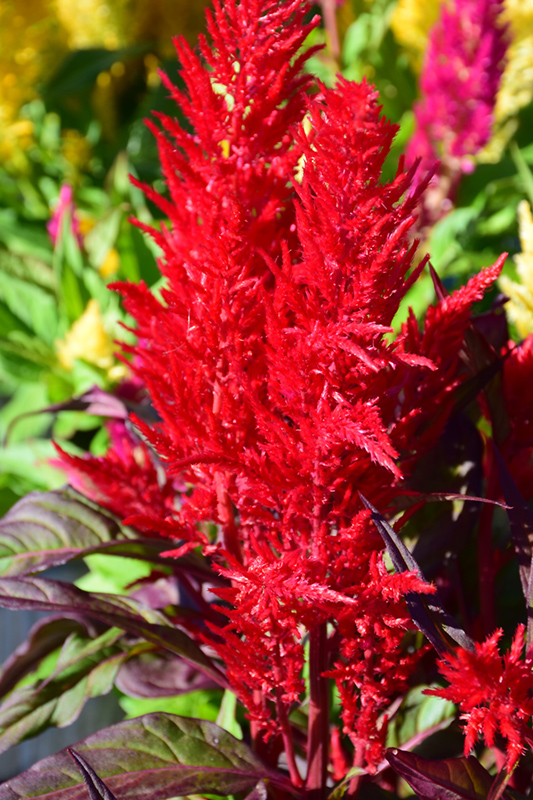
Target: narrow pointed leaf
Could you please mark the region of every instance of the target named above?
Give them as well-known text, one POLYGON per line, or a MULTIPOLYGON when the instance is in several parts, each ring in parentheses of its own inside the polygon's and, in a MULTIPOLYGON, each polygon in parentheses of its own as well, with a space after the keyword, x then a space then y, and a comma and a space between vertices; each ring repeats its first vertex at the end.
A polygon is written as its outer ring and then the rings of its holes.
POLYGON ((421 800, 485 800, 492 786, 493 779, 474 757, 453 759, 433 760, 427 760, 413 753, 399 750, 389 750, 386 754, 386 758, 395 771, 410 785, 421 800))
POLYGON ((90 795, 91 800, 117 800, 115 796, 83 757, 71 748, 66 748, 76 763, 81 773, 90 795))
MULTIPOLYGON (((475 645, 450 614, 445 610, 436 594, 429 596, 416 593, 408 593, 405 598, 411 617, 417 626, 440 654, 445 654, 449 650, 449 646, 445 633, 464 648, 473 651, 475 645)), ((371 517, 385 543, 394 567, 397 572, 411 571, 416 573, 423 581, 424 577, 416 561, 399 536, 380 513, 361 495, 362 502, 371 512, 371 517)))
MULTIPOLYGON (((291 787, 285 777, 265 766, 246 745, 213 723, 160 713, 154 713, 113 725, 74 745, 75 751, 90 763, 93 770, 119 800, 164 800, 184 795, 211 793, 224 796, 251 789, 261 780, 275 783, 290 791, 291 787)), ((34 800, 86 800, 87 790, 74 763, 66 749, 39 762, 16 778, 0 785, 0 800, 19 800, 30 797, 34 800)))
POLYGON ((28 610, 60 612, 77 612, 96 619, 111 627, 116 627, 134 634, 178 655, 213 679, 220 685, 227 687, 227 682, 222 674, 213 663, 190 637, 172 624, 164 614, 130 598, 120 596, 85 592, 67 583, 36 578, 0 578, 0 607, 28 610))

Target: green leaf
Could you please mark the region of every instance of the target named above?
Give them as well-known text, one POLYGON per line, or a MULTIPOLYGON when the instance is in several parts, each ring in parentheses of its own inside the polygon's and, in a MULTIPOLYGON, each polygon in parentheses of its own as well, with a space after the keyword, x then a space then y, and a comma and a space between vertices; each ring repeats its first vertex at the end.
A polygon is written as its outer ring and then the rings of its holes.
POLYGON ((26 225, 19 222, 14 212, 10 210, 0 210, 0 241, 13 253, 23 256, 31 256, 51 265, 52 258, 52 249, 49 238, 41 223, 37 226, 26 225))
MULTIPOLYGON (((273 783, 291 792, 291 786, 285 777, 264 765, 247 746, 216 725, 205 721, 185 719, 162 713, 156 713, 113 725, 74 745, 77 752, 86 759, 112 792, 122 800, 162 800, 198 793, 226 796, 254 787, 261 779, 273 783)), ((81 800, 87 793, 78 771, 67 751, 63 750, 55 755, 44 759, 22 774, 0 786, 0 800, 19 800, 30 797, 34 800, 81 800)))
POLYGON ((454 704, 439 697, 423 695, 425 686, 420 686, 411 690, 404 699, 398 713, 390 723, 387 734, 387 745, 391 747, 401 747, 414 740, 418 743, 423 740, 426 731, 430 734, 435 728, 441 729, 455 719, 456 709, 454 704))
POLYGON ((0 707, 0 753, 19 742, 36 735, 50 726, 65 727, 76 720, 88 699, 107 694, 112 689, 115 676, 121 664, 128 657, 128 653, 116 644, 123 635, 122 630, 110 629, 96 639, 88 639, 75 633, 69 636, 62 647, 54 673, 46 680, 14 690, 8 698, 0 707))
POLYGON ((0 271, 0 298, 14 315, 26 325, 26 331, 31 331, 48 344, 52 346, 57 330, 57 300, 47 291, 26 281, 0 271))

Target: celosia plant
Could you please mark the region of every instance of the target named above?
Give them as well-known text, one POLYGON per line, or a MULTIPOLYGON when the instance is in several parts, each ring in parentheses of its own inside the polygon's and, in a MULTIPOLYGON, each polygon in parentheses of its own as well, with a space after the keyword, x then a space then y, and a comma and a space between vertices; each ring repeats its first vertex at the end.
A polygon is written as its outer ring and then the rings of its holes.
MULTIPOLYGON (((182 38, 176 41, 185 89, 162 77, 190 127, 160 113, 154 129, 168 196, 143 185, 146 194, 170 221, 156 230, 140 224, 159 244, 165 285, 158 296, 142 284, 118 284, 138 342, 123 348, 124 359, 151 401, 155 415, 136 397, 138 414, 111 424, 111 449, 102 458, 60 455, 74 487, 136 529, 138 540, 119 543, 115 551, 155 562, 151 591, 142 587, 130 598, 96 595, 27 577, 0 582, 3 605, 79 612, 104 622, 107 672, 97 680, 140 697, 151 679, 145 656, 172 660, 172 688, 184 691, 184 660, 196 677, 232 690, 247 713, 250 745, 230 741, 220 729, 163 715, 118 727, 83 745, 97 771, 123 799, 152 784, 158 766, 127 743, 125 762, 110 764, 106 750, 132 729, 146 750, 155 730, 176 759, 157 776, 157 797, 206 793, 236 794, 265 780, 272 795, 305 792, 312 798, 326 797, 329 778, 344 779, 352 797, 362 787, 361 777, 383 774, 388 723, 431 655, 417 628, 451 664, 451 638, 473 650, 471 640, 452 622, 387 518, 399 528, 429 499, 420 476, 469 395, 474 399, 486 380, 476 367, 472 309, 499 276, 502 258, 449 297, 442 291, 420 327, 412 313, 396 338, 390 327, 404 296, 424 268, 410 235, 428 178, 413 185, 417 162, 385 184, 380 174, 397 128, 382 117, 373 87, 341 80, 330 90, 301 72, 309 53, 301 47, 317 21, 302 0, 228 0, 208 17, 209 40, 202 38, 197 53, 182 38), (332 681, 339 697, 342 737, 329 705, 332 681), (183 752, 169 727, 178 726, 186 740, 183 752), (196 735, 206 749, 189 747, 196 735), (385 543, 395 569, 387 568, 385 543)), ((69 558, 62 553, 35 557, 24 575, 69 558)), ((527 720, 522 677, 519 689, 508 705, 527 720)), ((526 739, 512 735, 508 763, 511 769, 526 739)), ((454 700, 461 688, 451 666, 446 672, 454 700)), ((11 711, 12 739, 27 730, 11 711)), ((61 778, 55 789, 67 796, 74 780, 61 778)), ((86 532, 77 553, 98 547, 86 532)), ((19 528, 12 548, 30 548, 19 528)), ((60 658, 55 686, 70 662, 60 658)), ((78 760, 88 783, 97 778, 78 760)), ((61 496, 64 517, 73 500, 61 496)), ((52 762, 65 770, 65 753, 52 762)), ((95 637, 82 653, 94 655, 95 637)))

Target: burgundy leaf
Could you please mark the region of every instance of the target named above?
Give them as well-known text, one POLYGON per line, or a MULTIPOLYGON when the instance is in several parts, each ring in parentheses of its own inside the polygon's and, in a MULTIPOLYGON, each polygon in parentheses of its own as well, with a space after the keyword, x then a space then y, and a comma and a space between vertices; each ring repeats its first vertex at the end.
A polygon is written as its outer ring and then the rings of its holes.
POLYGON ((528 587, 530 580, 533 534, 533 513, 522 495, 497 448, 493 446, 496 459, 502 491, 508 507, 507 512, 509 520, 512 541, 518 559, 520 579, 524 596, 529 607, 533 598, 529 593, 528 587))
POLYGON ((157 561, 168 565, 168 559, 163 559, 160 554, 169 547, 157 540, 140 539, 135 531, 122 525, 116 517, 91 503, 72 489, 67 488, 49 492, 31 492, 16 503, 0 521, 0 574, 5 577, 39 572, 97 552, 157 561))
MULTIPOLYGON (((213 723, 161 713, 154 713, 108 727, 74 745, 76 753, 89 760, 94 771, 120 800, 159 800, 192 794, 212 793, 222 795, 234 794, 254 787, 263 779, 291 792, 291 786, 285 777, 264 765, 245 743, 238 740, 213 723)), ((34 800, 86 800, 86 788, 67 750, 42 760, 17 777, 0 785, 0 800, 22 800, 30 797, 34 800)))

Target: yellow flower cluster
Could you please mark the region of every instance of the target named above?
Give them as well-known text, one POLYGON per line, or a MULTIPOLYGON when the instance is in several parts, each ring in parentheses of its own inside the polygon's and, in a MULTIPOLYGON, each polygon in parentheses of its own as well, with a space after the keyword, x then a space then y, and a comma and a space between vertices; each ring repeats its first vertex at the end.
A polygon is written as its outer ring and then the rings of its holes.
POLYGON ((158 53, 164 57, 173 55, 171 35, 180 33, 192 39, 202 27, 207 0, 132 0, 51 0, 57 17, 67 34, 69 46, 73 49, 96 47, 104 47, 110 49, 122 48, 138 42, 146 41, 155 42, 158 53))
MULTIPOLYGON (((204 10, 209 0, 87 0, 0 0, 0 153, 5 158, 10 157, 21 144, 16 123, 21 106, 37 96, 37 86, 49 78, 69 50, 102 47, 113 50, 144 42, 155 43, 155 53, 162 59, 173 55, 172 35, 180 33, 193 40, 203 25, 204 10)), ((96 98, 96 106, 105 104, 107 95, 111 94, 111 104, 115 98, 115 86, 121 69, 125 72, 124 64, 119 61, 109 71, 101 74, 95 93, 105 94, 104 100, 96 98)), ((147 78, 154 82, 154 64, 147 66, 147 78)), ((27 136, 27 125, 22 133, 27 136)))
POLYGON ((50 11, 49 0, 25 0, 21 2, 14 0, 0 0, 0 147, 3 151, 6 147, 10 148, 21 136, 25 140, 30 132, 27 124, 19 125, 17 118, 20 107, 36 96, 36 85, 50 76, 66 51, 66 42, 63 30, 50 11))
POLYGON ((392 17, 391 22, 392 31, 397 41, 406 51, 409 56, 412 66, 417 73, 421 72, 429 32, 437 20, 442 0, 399 0, 392 17))
POLYGON ((499 283, 501 289, 510 299, 506 307, 509 319, 514 323, 520 336, 524 338, 533 332, 533 219, 529 203, 524 200, 519 205, 518 209, 519 231, 522 252, 514 257, 520 282, 515 282, 506 276, 501 277, 499 283))
POLYGON ((72 370, 76 359, 81 359, 102 369, 108 371, 113 367, 114 363, 113 353, 114 349, 113 341, 105 329, 99 305, 95 299, 91 299, 82 315, 74 323, 67 332, 64 339, 56 341, 56 352, 60 365, 68 371, 72 370))

